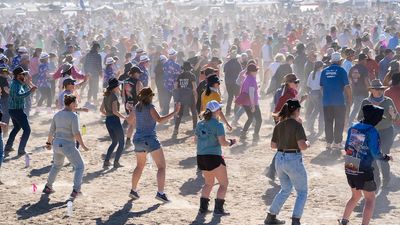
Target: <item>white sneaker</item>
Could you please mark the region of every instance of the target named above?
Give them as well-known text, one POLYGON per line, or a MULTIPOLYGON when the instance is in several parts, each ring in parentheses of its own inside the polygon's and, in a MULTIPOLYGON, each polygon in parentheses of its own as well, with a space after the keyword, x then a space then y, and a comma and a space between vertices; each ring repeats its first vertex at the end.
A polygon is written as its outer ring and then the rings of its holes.
POLYGON ((341 150, 344 148, 342 144, 340 143, 334 143, 332 146, 332 148, 336 149, 341 150))
POLYGON ((332 147, 332 143, 326 143, 326 147, 327 149, 331 149, 332 147))

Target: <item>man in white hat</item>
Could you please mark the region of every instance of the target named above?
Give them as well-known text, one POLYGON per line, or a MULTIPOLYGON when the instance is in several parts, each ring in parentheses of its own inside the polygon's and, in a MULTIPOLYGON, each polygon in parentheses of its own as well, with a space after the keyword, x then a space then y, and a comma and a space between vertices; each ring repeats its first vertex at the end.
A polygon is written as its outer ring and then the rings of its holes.
POLYGON ((150 62, 150 58, 146 54, 140 56, 140 59, 138 67, 142 70, 142 72, 139 78, 142 83, 144 87, 148 87, 149 85, 149 72, 148 70, 150 62))
POLYGON ((19 47, 17 51, 18 54, 13 58, 11 68, 10 67, 11 71, 12 71, 20 65, 21 61, 22 54, 23 55, 28 53, 27 48, 22 46, 23 47, 19 47))
POLYGON ((350 105, 352 102, 352 96, 347 73, 340 65, 341 63, 341 58, 340 53, 334 52, 331 56, 331 65, 322 71, 320 81, 323 92, 323 105, 325 125, 325 136, 327 144, 327 149, 335 148, 341 150, 342 147, 343 133, 346 118, 346 105, 350 105))
POLYGON ((169 59, 167 61, 163 66, 164 76, 164 86, 166 90, 165 96, 165 100, 164 97, 161 101, 162 109, 162 115, 167 115, 169 112, 169 107, 173 92, 175 88, 175 83, 177 79, 181 72, 181 67, 177 62, 176 64, 177 55, 177 51, 172 48, 168 50, 168 55, 169 59))

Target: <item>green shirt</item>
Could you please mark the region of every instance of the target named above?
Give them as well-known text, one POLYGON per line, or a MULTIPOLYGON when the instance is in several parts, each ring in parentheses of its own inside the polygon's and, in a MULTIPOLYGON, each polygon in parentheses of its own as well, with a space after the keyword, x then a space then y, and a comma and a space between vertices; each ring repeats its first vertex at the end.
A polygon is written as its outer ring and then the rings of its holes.
POLYGON ((218 137, 225 136, 225 132, 224 129, 223 124, 216 119, 212 117, 209 121, 204 120, 198 123, 196 128, 197 144, 197 155, 222 155, 221 145, 219 144, 218 137))
POLYGON ((396 108, 391 98, 385 96, 383 101, 382 102, 373 104, 369 97, 364 99, 361 106, 361 109, 358 115, 358 119, 359 121, 363 120, 364 117, 362 109, 364 105, 366 105, 370 104, 382 107, 384 110, 384 116, 387 118, 383 118, 375 127, 377 130, 381 130, 386 129, 392 126, 393 125, 393 121, 394 119, 398 119, 398 115, 397 113, 397 118, 392 118, 389 112, 389 109, 391 105, 395 111, 396 109, 396 108))

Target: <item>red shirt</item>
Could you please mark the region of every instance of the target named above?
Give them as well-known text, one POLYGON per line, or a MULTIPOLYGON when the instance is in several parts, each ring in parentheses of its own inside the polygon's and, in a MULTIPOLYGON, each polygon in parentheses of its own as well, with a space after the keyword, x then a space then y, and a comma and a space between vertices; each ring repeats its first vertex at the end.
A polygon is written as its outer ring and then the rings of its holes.
POLYGON ((377 79, 377 75, 379 70, 379 65, 375 60, 371 59, 367 59, 368 64, 367 62, 366 66, 368 70, 369 79, 372 81, 372 80, 377 79))
MULTIPOLYGON (((400 109, 400 86, 391 86, 390 88, 386 90, 384 95, 391 98, 392 99, 397 111, 399 111, 400 109)), ((394 124, 399 125, 400 125, 400 122, 394 122, 394 124)))
POLYGON ((279 113, 285 103, 290 99, 295 99, 297 96, 298 95, 298 91, 295 89, 291 88, 287 88, 284 93, 279 99, 277 103, 275 108, 274 113, 279 113))

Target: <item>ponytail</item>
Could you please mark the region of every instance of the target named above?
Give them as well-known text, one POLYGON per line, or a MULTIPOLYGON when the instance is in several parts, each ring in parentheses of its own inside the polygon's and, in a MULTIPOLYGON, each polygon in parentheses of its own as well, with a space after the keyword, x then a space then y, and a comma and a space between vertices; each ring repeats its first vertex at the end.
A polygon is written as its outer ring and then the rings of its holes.
POLYGON ((200 115, 200 118, 205 120, 208 121, 212 118, 212 114, 211 110, 207 109, 200 115))
POLYGON ((282 108, 278 114, 278 116, 280 121, 287 119, 289 116, 290 118, 290 115, 289 108, 287 103, 285 103, 282 108))
POLYGON ((278 114, 279 121, 282 121, 289 118, 298 108, 295 108, 291 110, 289 108, 288 103, 285 103, 282 108, 278 114))
POLYGON ((208 96, 212 93, 211 92, 210 86, 211 85, 207 84, 205 95, 208 96))

